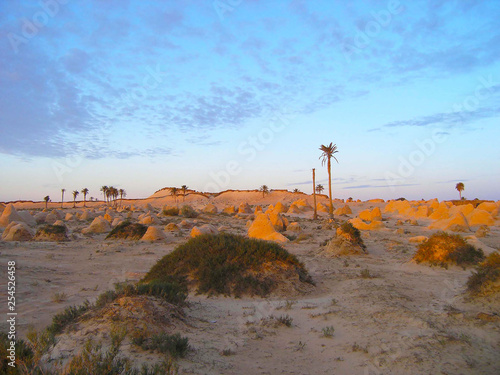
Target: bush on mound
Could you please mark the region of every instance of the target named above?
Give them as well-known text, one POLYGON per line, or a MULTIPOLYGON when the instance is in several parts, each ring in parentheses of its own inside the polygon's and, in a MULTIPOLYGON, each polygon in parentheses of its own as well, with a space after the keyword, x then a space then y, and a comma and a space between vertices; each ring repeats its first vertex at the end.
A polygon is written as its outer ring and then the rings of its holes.
POLYGON ((475 295, 485 295, 494 293, 500 291, 500 254, 497 252, 491 254, 477 267, 477 271, 470 276, 467 282, 467 287, 470 294, 475 295))
POLYGON ((471 245, 459 235, 452 235, 445 232, 438 232, 430 236, 428 240, 420 244, 416 253, 413 258, 417 263, 424 262, 428 262, 434 265, 438 265, 445 266, 449 263, 459 265, 463 267, 467 265, 474 265, 485 259, 484 252, 480 249, 478 249, 471 245))
POLYGON ((190 285, 196 287, 198 293, 206 293, 210 295, 234 295, 238 297, 244 294, 266 296, 280 285, 280 280, 293 280, 297 283, 304 283, 313 284, 312 280, 302 263, 278 244, 262 240, 250 239, 240 235, 222 233, 217 235, 207 234, 198 236, 179 246, 171 253, 165 256, 154 265, 141 282, 163 281, 182 278, 188 281, 190 285))
POLYGON ((126 221, 116 226, 107 236, 106 239, 122 239, 135 240, 139 240, 143 237, 147 230, 147 226, 142 224, 136 223, 131 223, 130 221, 126 221))
POLYGON ((181 209, 180 213, 183 217, 190 218, 195 218, 198 216, 198 212, 190 206, 186 205, 184 205, 181 209))
POLYGON ((45 225, 37 230, 35 235, 34 240, 51 241, 66 241, 68 240, 66 227, 62 225, 45 225))
POLYGON ((349 255, 361 255, 366 254, 366 247, 362 239, 360 231, 353 224, 346 220, 337 230, 337 236, 330 240, 325 247, 325 252, 330 255, 338 256, 349 255))

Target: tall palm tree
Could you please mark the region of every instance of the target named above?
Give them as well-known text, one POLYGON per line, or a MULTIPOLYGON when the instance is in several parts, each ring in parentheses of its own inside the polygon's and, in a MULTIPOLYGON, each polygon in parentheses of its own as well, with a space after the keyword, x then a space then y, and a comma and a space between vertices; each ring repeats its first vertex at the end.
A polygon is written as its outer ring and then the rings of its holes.
POLYGON ((63 208, 64 196, 65 191, 67 191, 63 188, 61 189, 62 197, 61 204, 61 208, 63 208))
POLYGON ((333 218, 333 202, 332 197, 331 174, 331 158, 334 158, 338 162, 334 154, 338 152, 336 144, 331 143, 327 146, 323 145, 320 146, 319 150, 323 152, 320 157, 323 166, 327 162, 327 168, 329 180, 329 195, 330 205, 329 210, 330 218, 333 218))
POLYGON ((459 193, 460 200, 462 200, 462 192, 465 188, 463 183, 462 182, 458 182, 460 183, 457 183, 455 188, 459 193))
POLYGON ((316 197, 315 180, 315 168, 312 169, 313 187, 313 193, 314 205, 314 209, 313 220, 316 220, 317 218, 317 210, 316 197))
POLYGON ((120 206, 122 206, 122 200, 125 195, 126 197, 126 191, 123 189, 119 189, 119 191, 118 191, 120 195, 120 206))
POLYGON ((183 201, 185 201, 186 192, 188 188, 187 185, 182 185, 181 188, 183 192, 183 201))
POLYGON ((45 196, 44 198, 45 204, 45 208, 47 209, 48 202, 50 201, 50 197, 49 196, 45 196))
POLYGON ((316 187, 316 191, 319 195, 320 194, 324 191, 324 188, 322 184, 318 184, 316 187))
POLYGON ((170 190, 170 193, 174 198, 177 205, 177 197, 179 190, 178 188, 174 187, 173 186, 170 190))
POLYGON ((259 191, 261 191, 263 195, 263 199, 264 197, 266 196, 264 195, 269 193, 269 189, 267 185, 262 185, 259 189, 259 191))
POLYGON ((73 208, 77 207, 76 206, 76 198, 79 194, 80 193, 76 190, 74 191, 73 192, 74 204, 73 208))
POLYGON ((103 192, 104 201, 106 202, 107 196, 108 186, 102 186, 100 190, 101 191, 103 192))
POLYGON ((113 205, 116 205, 116 200, 119 194, 117 189, 115 187, 111 186, 109 188, 108 186, 107 194, 108 202, 113 201, 113 205))
POLYGON ((84 197, 84 207, 86 207, 86 197, 89 192, 89 189, 87 188, 83 188, 81 192, 83 193, 84 197))

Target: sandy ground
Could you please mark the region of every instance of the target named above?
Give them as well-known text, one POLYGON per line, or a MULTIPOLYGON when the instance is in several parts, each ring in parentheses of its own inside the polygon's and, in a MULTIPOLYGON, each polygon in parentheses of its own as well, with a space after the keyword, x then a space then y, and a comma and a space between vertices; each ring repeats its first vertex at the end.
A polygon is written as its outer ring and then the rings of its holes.
MULTIPOLYGON (((182 374, 500 374, 500 301, 493 299, 468 300, 465 296, 465 284, 472 270, 453 267, 447 269, 418 265, 411 261, 418 245, 408 242, 409 237, 433 233, 425 227, 431 222, 423 219, 416 225, 395 226, 400 217, 383 215, 385 229, 362 233, 369 255, 337 258, 324 253, 321 244, 334 236, 334 229, 323 229, 321 220, 311 221, 311 214, 288 215, 289 221, 297 221, 309 237, 299 242, 288 242, 283 246, 303 262, 317 284, 310 293, 299 296, 276 295, 267 299, 246 297, 239 299, 190 295, 185 309, 186 323, 176 329, 188 338, 192 349, 185 358, 177 360, 182 374), (272 318, 288 314, 292 319, 291 327, 273 324, 272 318), (334 334, 328 338, 323 332, 333 326, 334 334), (362 277, 362 270, 368 270, 370 277, 362 277), (395 234, 397 228, 403 228, 404 234, 395 234)), ((7 261, 16 260, 18 334, 24 338, 30 328, 42 329, 50 323, 53 315, 70 305, 78 305, 87 299, 93 302, 99 294, 113 288, 114 283, 128 280, 133 281, 140 279, 156 261, 187 239, 190 230, 184 230, 178 235, 168 234, 168 240, 156 243, 132 241, 105 241, 105 234, 84 236, 77 233, 87 224, 76 221, 67 222, 70 231, 79 234, 69 242, 0 242, 0 263, 6 274, 7 261), (63 302, 54 302, 55 293, 65 293, 63 302)), ((278 201, 271 194, 263 198, 261 193, 235 193, 231 196, 211 198, 210 202, 222 209, 225 205, 245 203, 266 205, 278 201)), ((227 226, 232 233, 246 234, 246 219, 217 214, 200 216, 188 221, 227 226)), ((488 236, 474 240, 476 244, 499 250, 500 228, 493 225, 488 236)), ((142 206, 149 203, 156 207, 174 203, 173 198, 160 192, 153 198, 136 202, 128 200, 122 203, 142 206)), ((383 208, 385 203, 349 203, 353 211, 351 218, 363 209, 376 206, 383 208)), ((187 197, 185 202, 199 208, 209 202, 208 197, 187 197)), ((6 312, 6 276, 1 281, 2 313, 6 312)), ((27 203, 15 204, 18 209, 42 208, 44 204, 27 203)), ((279 197, 281 201, 290 202, 299 197, 290 194, 279 197)), ((85 338, 75 333, 74 345, 81 344, 85 338)), ((153 360, 147 355, 138 353, 137 360, 153 360)), ((77 349, 68 346, 66 356, 77 349)), ((179 221, 183 218, 169 218, 164 221, 179 221)), ((3 332, 7 326, 3 322, 0 326, 3 332)), ((65 208, 66 212, 77 212, 71 208, 65 208)))

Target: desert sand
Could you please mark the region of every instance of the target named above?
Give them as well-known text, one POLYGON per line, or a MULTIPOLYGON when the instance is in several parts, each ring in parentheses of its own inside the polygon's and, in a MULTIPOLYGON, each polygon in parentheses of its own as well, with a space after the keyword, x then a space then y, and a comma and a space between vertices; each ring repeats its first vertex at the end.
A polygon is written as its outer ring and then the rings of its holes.
MULTIPOLYGON (((139 280, 162 257, 189 239, 194 228, 209 224, 218 231, 247 235, 258 205, 265 212, 269 205, 278 206, 280 220, 286 220, 288 231, 279 233, 282 246, 303 261, 316 285, 298 293, 275 292, 267 298, 245 296, 241 298, 190 294, 180 316, 171 318, 168 329, 189 338, 190 349, 187 356, 176 361, 182 374, 500 374, 500 302, 498 296, 470 299, 466 293, 466 283, 473 270, 450 265, 448 269, 415 263, 412 259, 419 242, 441 229, 464 236, 487 254, 500 250, 500 221, 497 202, 477 208, 454 206, 449 202, 428 201, 410 202, 385 202, 377 199, 365 202, 334 201, 335 209, 352 213, 334 216, 338 221, 351 220, 361 231, 368 254, 337 257, 325 250, 324 243, 336 236, 336 230, 328 218, 326 196, 319 196, 319 219, 312 221, 312 196, 275 190, 264 196, 258 191, 229 191, 214 197, 193 193, 175 200, 166 188, 143 200, 123 200, 116 209, 99 202, 87 202, 87 208, 68 202, 60 210, 60 203, 50 203, 46 211, 44 202, 18 202, 13 205, 32 235, 43 223, 58 219, 68 228, 69 241, 0 241, 0 255, 2 267, 12 260, 16 261, 18 336, 24 338, 30 329, 41 330, 51 323, 53 315, 72 305, 80 305, 86 300, 94 302, 99 294, 112 289, 115 283, 139 280), (156 228, 157 241, 104 240, 112 226, 128 217, 135 222, 143 221, 156 228), (163 206, 189 205, 201 212, 197 218, 160 215, 163 206), (273 324, 272 316, 291 316, 291 327, 273 324), (88 229, 98 216, 107 223, 97 225, 104 233, 88 229), (29 224, 26 214, 38 219, 37 225, 29 224), (168 223, 176 223, 179 230, 165 230, 168 223), (223 213, 232 205, 236 214, 223 213), (85 212, 84 219, 77 219, 85 212)), ((78 353, 88 338, 107 340, 105 319, 78 323, 62 335, 46 360, 48 364, 58 360, 66 361, 78 353)), ((135 348, 126 337, 119 349, 137 364, 159 361, 160 355, 135 348)), ((2 287, 2 301, 6 300, 6 288, 2 287)), ((6 231, 6 225, 0 228, 0 234, 6 231)), ((162 305, 150 307, 161 311, 162 305)), ((2 321, 1 331, 8 326, 2 321)))

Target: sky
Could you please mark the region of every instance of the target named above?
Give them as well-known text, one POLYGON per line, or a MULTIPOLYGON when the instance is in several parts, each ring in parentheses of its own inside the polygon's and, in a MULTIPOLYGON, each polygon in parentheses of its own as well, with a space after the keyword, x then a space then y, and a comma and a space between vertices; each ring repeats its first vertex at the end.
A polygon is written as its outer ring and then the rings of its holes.
POLYGON ((427 1, 185 0, 181 1, 73 0, 0 1, 0 201, 40 200, 48 194, 54 202, 60 200, 62 187, 68 192, 89 188, 91 197, 103 197, 99 190, 102 185, 125 189, 129 198, 145 198, 164 187, 187 185, 191 189, 214 192, 229 189, 255 189, 264 184, 272 188, 312 192, 312 168, 316 168, 316 182, 328 187, 327 167, 321 164, 319 146, 333 142, 339 150, 332 165, 333 197, 343 198, 457 199, 456 182, 464 182, 467 199, 500 199, 500 27, 500 1, 427 1))

